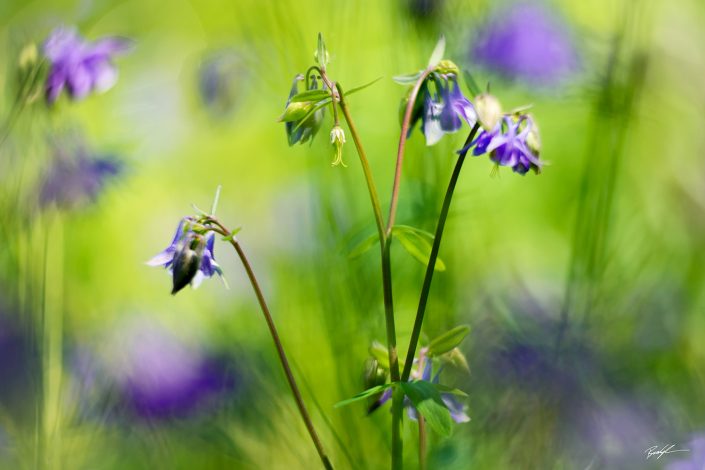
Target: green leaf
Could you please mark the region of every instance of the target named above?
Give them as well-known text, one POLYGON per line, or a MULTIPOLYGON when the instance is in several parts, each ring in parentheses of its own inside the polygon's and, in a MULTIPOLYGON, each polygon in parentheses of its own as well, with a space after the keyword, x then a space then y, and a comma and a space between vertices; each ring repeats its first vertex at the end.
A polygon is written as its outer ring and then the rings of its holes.
POLYGON ((415 84, 423 72, 420 71, 412 74, 400 75, 392 77, 393 81, 399 84, 404 85, 410 85, 415 84))
POLYGON ((225 236, 221 239, 224 241, 228 241, 228 242, 234 239, 238 232, 239 233, 241 231, 241 227, 239 227, 237 228, 232 230, 230 234, 227 236, 225 236))
POLYGON ((220 196, 222 185, 218 185, 216 191, 212 205, 210 215, 213 216, 215 215, 220 196))
POLYGON ((366 84, 356 87, 346 92, 345 93, 346 96, 366 88, 370 86, 383 78, 381 76, 371 81, 366 84))
MULTIPOLYGON (((400 242, 403 248, 411 255, 425 266, 428 265, 432 248, 432 244, 433 236, 419 229, 407 226, 396 226, 392 229, 396 237, 400 242)), ((446 270, 445 264, 438 256, 434 267, 434 271, 442 272, 446 270)))
POLYGON ((445 48, 446 44, 445 38, 442 34, 433 51, 429 60, 428 67, 431 68, 435 67, 443 58, 445 52, 445 48))
POLYGON ((449 352, 459 345, 465 337, 470 331, 470 327, 466 325, 460 325, 433 339, 428 346, 428 355, 431 357, 440 355, 449 352))
POLYGON ((482 93, 482 91, 475 80, 471 74, 468 70, 464 69, 463 73, 465 80, 466 85, 472 96, 476 96, 482 93))
POLYGON ((330 96, 330 92, 326 90, 319 90, 316 89, 304 91, 293 96, 290 101, 292 102, 316 102, 326 98, 330 96))
POLYGON ((354 247, 351 251, 348 256, 350 259, 354 259, 360 256, 372 248, 375 244, 379 242, 379 235, 376 233, 374 233, 366 237, 354 247))
POLYGON ((338 408, 367 398, 382 392, 393 385, 393 383, 387 383, 387 384, 376 386, 359 393, 353 397, 339 402, 334 405, 334 408, 338 408))
POLYGON ((412 226, 404 225, 395 225, 393 230, 406 232, 415 234, 425 238, 432 242, 435 236, 429 232, 412 226))
POLYGON ((437 384, 433 384, 436 389, 437 389, 439 393, 450 394, 464 398, 466 398, 469 396, 464 392, 456 388, 450 387, 445 385, 437 384))
POLYGON ((418 412, 425 418, 429 427, 442 436, 446 436, 450 435, 453 423, 450 412, 442 400, 438 389, 431 383, 427 381, 414 381, 400 384, 404 392, 409 398, 418 412))

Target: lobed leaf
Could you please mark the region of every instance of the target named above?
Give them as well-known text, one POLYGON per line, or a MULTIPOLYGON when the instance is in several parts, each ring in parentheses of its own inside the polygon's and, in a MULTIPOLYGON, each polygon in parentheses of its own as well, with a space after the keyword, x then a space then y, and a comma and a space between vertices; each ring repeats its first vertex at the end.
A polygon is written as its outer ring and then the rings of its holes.
MULTIPOLYGON (((428 265, 432 248, 431 242, 428 239, 433 240, 433 236, 428 233, 421 230, 406 226, 395 226, 393 229, 394 234, 406 251, 425 266, 428 265)), ((437 256, 433 271, 441 272, 446 270, 446 266, 442 259, 437 256)))
POLYGON ((425 419, 430 428, 442 436, 448 436, 451 432, 453 422, 449 411, 442 399, 440 393, 434 384, 427 381, 414 381, 400 384, 405 394, 411 401, 416 409, 425 419))

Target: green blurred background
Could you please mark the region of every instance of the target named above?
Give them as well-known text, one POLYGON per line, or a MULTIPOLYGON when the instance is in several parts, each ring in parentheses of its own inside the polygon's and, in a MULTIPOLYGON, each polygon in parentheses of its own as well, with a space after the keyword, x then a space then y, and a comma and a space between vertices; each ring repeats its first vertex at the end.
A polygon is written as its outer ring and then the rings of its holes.
MULTIPOLYGON (((435 276, 422 341, 461 323, 473 328, 462 346, 471 372, 453 371, 443 379, 467 392, 470 422, 456 426, 450 438, 430 437, 429 468, 661 468, 687 457, 704 466, 705 375, 705 87, 705 5, 698 0, 553 2, 545 5, 569 28, 582 70, 560 86, 539 86, 497 75, 471 62, 472 39, 497 7, 494 2, 446 0, 416 11, 408 0, 328 2, 292 1, 3 1, 0 5, 0 52, 3 120, 10 116, 18 52, 28 42, 41 43, 56 25, 75 25, 88 40, 115 34, 135 40, 135 50, 117 60, 121 78, 113 90, 75 104, 63 99, 48 111, 40 100, 17 117, 0 150, 0 225, 0 468, 315 468, 320 464, 298 416, 255 299, 238 260, 223 243, 214 249, 231 288, 214 280, 171 297, 169 275, 143 263, 168 245, 179 218, 192 213, 191 203, 208 208, 217 184, 223 186, 218 215, 230 227, 242 227, 239 237, 261 281, 316 425, 337 468, 387 468, 389 455, 389 411, 383 408, 368 416, 363 405, 333 409, 334 404, 359 392, 369 344, 385 337, 378 251, 351 260, 348 255, 356 243, 375 230, 363 177, 350 137, 343 156, 349 168, 331 167, 330 114, 312 145, 288 147, 283 125, 278 122, 293 78, 313 62, 316 34, 322 31, 331 54, 330 75, 348 89, 382 77, 378 83, 348 98, 387 212, 399 135, 398 104, 405 90, 390 77, 422 68, 441 33, 448 41, 446 56, 468 70, 509 108, 529 104, 542 132, 542 158, 550 163, 539 176, 514 174, 504 167, 496 176, 485 157, 468 159, 458 186, 440 254, 448 268, 435 276), (65 207, 38 203, 42 177, 60 152, 113 156, 122 169, 93 199, 65 207), (213 64, 219 68, 217 97, 204 97, 198 82, 213 64), (670 444, 692 451, 646 460, 645 449, 670 444)), ((429 148, 416 130, 408 143, 397 222, 432 231, 464 129, 429 148)), ((399 344, 406 351, 424 267, 395 245, 392 255, 399 344)), ((416 427, 405 420, 405 456, 409 468, 416 467, 416 427)))

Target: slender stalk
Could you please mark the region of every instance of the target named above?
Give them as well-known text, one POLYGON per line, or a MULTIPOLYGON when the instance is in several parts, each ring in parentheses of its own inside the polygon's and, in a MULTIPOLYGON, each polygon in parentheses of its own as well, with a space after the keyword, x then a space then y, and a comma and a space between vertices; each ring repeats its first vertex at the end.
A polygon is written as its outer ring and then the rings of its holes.
POLYGON ((356 127, 353 120, 346 102, 342 88, 339 83, 335 84, 338 93, 339 105, 349 129, 357 150, 367 185, 370 198, 372 204, 379 237, 382 247, 385 243, 384 224, 378 194, 366 154, 356 127))
POLYGON ((387 225, 387 236, 391 235, 391 231, 394 225, 398 200, 405 145, 408 135, 409 128, 414 105, 422 84, 433 70, 430 66, 421 74, 411 91, 408 99, 402 124, 398 147, 395 172, 388 220, 387 225))
POLYGON ((315 430, 314 426, 310 417, 295 379, 275 325, 262 291, 251 266, 238 240, 233 237, 230 231, 214 218, 209 218, 208 221, 214 223, 219 229, 213 228, 213 230, 228 238, 229 241, 237 253, 243 265, 255 293, 269 329, 287 380, 295 399, 297 406, 310 436, 316 448, 325 469, 332 470, 333 467, 324 449, 321 441, 315 430))
MULTIPOLYGON (((446 192, 437 224, 436 230, 420 296, 417 312, 408 349, 403 372, 401 378, 402 381, 407 381, 411 372, 411 369, 423 322, 426 307, 434 272, 435 265, 438 255, 445 225, 447 218, 455 187, 466 156, 468 149, 459 154, 446 192)), ((473 140, 479 128, 479 124, 475 124, 467 138, 465 143, 464 148, 473 140)))
MULTIPOLYGON (((398 382, 400 377, 396 339, 396 334, 393 303, 392 278, 390 254, 391 242, 390 231, 385 231, 379 200, 367 158, 345 100, 341 85, 336 84, 339 104, 349 128, 359 156, 366 179, 375 217, 380 243, 382 266, 382 274, 386 329, 390 368, 391 382, 398 382)), ((398 469, 402 468, 402 455, 403 445, 401 433, 401 422, 403 407, 403 397, 395 392, 392 397, 392 469, 398 469)), ((323 80, 329 82, 326 76, 322 73, 323 80)))
POLYGON ((426 470, 427 438, 426 428, 425 423, 425 419, 419 412, 418 417, 419 450, 419 470, 426 470))

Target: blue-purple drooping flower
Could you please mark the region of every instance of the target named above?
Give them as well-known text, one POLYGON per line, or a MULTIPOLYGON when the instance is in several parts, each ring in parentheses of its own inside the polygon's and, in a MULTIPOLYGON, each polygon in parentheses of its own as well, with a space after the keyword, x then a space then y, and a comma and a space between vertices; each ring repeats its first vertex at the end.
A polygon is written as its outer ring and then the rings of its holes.
POLYGON ((501 8, 489 21, 485 22, 473 42, 471 54, 473 61, 505 76, 511 79, 516 79, 539 85, 554 85, 578 71, 580 61, 567 27, 545 7, 534 3, 521 2, 501 8))
POLYGON ((420 129, 425 137, 427 145, 434 145, 447 133, 453 133, 459 130, 462 126, 463 121, 467 122, 471 128, 477 122, 477 114, 472 104, 462 93, 458 84, 456 75, 452 73, 446 74, 435 73, 421 87, 417 101, 422 100, 422 106, 415 105, 409 129, 410 133, 417 121, 421 121, 420 129), (431 91, 432 84, 428 82, 432 82, 435 89, 431 91))
MULTIPOLYGON (((420 349, 418 358, 414 359, 415 368, 413 368, 410 376, 410 380, 421 380, 438 384, 439 378, 442 367, 438 371, 432 380, 432 361, 427 357, 428 347, 420 349)), ((466 406, 462 403, 451 393, 440 393, 441 399, 449 411, 452 419, 457 423, 462 423, 470 421, 470 417, 465 412, 466 406)), ((404 397, 404 405, 411 420, 418 420, 417 411, 408 397, 404 397)), ((375 405, 374 410, 392 398, 392 388, 387 388, 375 405)))
POLYGON ((483 129, 477 138, 458 152, 465 152, 474 146, 473 153, 474 157, 488 153, 491 160, 498 165, 511 167, 513 171, 523 175, 531 169, 538 173, 543 163, 538 159, 538 129, 529 115, 504 115, 492 130, 483 129))
POLYGON ((179 224, 171 244, 165 249, 146 263, 151 266, 163 266, 168 269, 173 279, 173 285, 172 294, 175 294, 189 284, 194 288, 198 287, 204 278, 210 278, 216 273, 222 276, 222 271, 214 258, 214 234, 212 233, 206 235, 194 232, 191 228, 193 220, 189 218, 183 218, 179 224))
POLYGON ((77 100, 84 99, 91 91, 100 92, 107 91, 116 83, 118 72, 112 61, 115 55, 127 52, 131 46, 131 42, 123 38, 111 37, 105 38, 92 43, 86 41, 78 35, 75 29, 59 27, 53 31, 45 42, 43 48, 44 54, 51 64, 45 87, 45 94, 47 102, 51 104, 56 101, 64 89, 72 99, 77 100))

